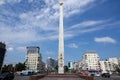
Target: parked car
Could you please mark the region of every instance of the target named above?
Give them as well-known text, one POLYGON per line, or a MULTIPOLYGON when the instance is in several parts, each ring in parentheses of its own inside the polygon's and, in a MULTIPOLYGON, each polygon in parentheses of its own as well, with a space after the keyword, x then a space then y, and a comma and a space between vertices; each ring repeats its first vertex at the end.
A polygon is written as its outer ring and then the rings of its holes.
POLYGON ((108 73, 102 73, 101 76, 106 78, 110 78, 110 74, 108 73))
POLYGON ((12 72, 6 72, 1 74, 0 75, 0 80, 13 80, 14 78, 14 73, 12 72))

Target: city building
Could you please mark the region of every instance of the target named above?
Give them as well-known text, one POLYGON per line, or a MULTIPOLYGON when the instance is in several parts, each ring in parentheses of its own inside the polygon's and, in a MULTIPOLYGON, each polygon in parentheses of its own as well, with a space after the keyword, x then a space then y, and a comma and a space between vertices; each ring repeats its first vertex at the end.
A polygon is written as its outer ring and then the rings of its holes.
POLYGON ((80 65, 79 67, 80 63, 78 62, 74 62, 73 65, 73 69, 77 71, 79 71, 80 65))
POLYGON ((107 60, 113 64, 118 65, 119 63, 119 59, 115 57, 114 58, 110 58, 107 60))
POLYGON ((3 64, 4 58, 6 51, 6 45, 4 43, 0 42, 0 74, 2 70, 2 66, 3 64))
POLYGON ((26 60, 26 66, 27 68, 26 69, 30 71, 38 72, 42 72, 40 71, 44 68, 43 67, 42 57, 40 53, 40 48, 38 47, 27 47, 27 51, 26 60))
POLYGON ((107 60, 105 61, 99 61, 100 67, 102 73, 111 73, 113 68, 113 65, 107 60))
POLYGON ((110 71, 111 69, 111 63, 108 61, 99 61, 100 65, 100 70, 101 68, 102 73, 106 73, 110 71))
POLYGON ((49 56, 46 62, 46 66, 47 70, 52 71, 54 71, 56 66, 58 65, 58 61, 57 60, 50 57, 49 56))
POLYGON ((118 62, 120 65, 120 58, 118 58, 118 62))
POLYGON ((42 60, 42 70, 45 71, 45 64, 42 60))
POLYGON ((68 69, 73 69, 73 63, 74 62, 70 61, 68 63, 68 69))
POLYGON ((84 70, 84 63, 81 59, 81 61, 79 61, 79 70, 84 70))
POLYGON ((83 64, 82 62, 83 66, 82 69, 87 70, 99 70, 100 69, 99 62, 99 57, 97 53, 92 51, 93 52, 86 52, 83 56, 82 60, 83 64))

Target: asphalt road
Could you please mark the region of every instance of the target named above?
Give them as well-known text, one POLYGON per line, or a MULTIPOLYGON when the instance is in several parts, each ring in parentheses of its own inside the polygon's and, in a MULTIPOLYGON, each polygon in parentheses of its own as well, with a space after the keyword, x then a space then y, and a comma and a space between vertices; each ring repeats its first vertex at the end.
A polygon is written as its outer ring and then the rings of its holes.
POLYGON ((29 80, 29 76, 20 76, 16 75, 14 79, 15 80, 29 80))
POLYGON ((112 76, 109 78, 98 77, 94 77, 95 80, 120 80, 120 76, 112 76))
MULTIPOLYGON (((109 78, 97 77, 93 78, 96 80, 120 80, 120 76, 112 76, 109 78)), ((73 78, 75 79, 69 78, 63 78, 65 79, 61 78, 57 79, 59 78, 53 78, 55 79, 51 78, 53 79, 48 78, 50 79, 46 78, 41 79, 39 80, 82 80, 84 79, 79 79, 75 78, 77 79, 73 78)), ((15 76, 14 80, 29 80, 29 76, 15 76)))

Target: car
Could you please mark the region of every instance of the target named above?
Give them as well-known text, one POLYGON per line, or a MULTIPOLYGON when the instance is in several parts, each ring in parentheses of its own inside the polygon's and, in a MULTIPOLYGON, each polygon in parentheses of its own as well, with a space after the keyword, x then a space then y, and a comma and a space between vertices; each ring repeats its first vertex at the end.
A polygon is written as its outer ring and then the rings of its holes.
POLYGON ((81 70, 79 73, 80 75, 87 76, 89 75, 89 72, 85 70, 81 70))
POLYGON ((1 74, 0 75, 0 80, 13 80, 14 78, 14 73, 12 72, 5 72, 1 74))
POLYGON ((100 76, 101 75, 100 71, 94 70, 88 70, 90 76, 100 76))
POLYGON ((102 73, 101 76, 106 78, 110 78, 110 74, 108 73, 102 73))

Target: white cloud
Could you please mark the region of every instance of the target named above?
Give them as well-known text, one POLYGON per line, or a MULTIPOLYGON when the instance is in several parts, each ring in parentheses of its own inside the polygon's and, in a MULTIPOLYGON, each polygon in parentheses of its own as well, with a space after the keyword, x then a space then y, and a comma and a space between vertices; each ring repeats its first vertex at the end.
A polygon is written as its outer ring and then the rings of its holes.
POLYGON ((94 41, 97 42, 110 43, 116 43, 116 40, 110 37, 98 37, 94 38, 94 41))
MULTIPOLYGON (((2 23, 0 23, 1 25, 0 32, 2 32, 0 36, 3 42, 4 41, 12 43, 15 41, 17 43, 24 43, 37 41, 50 40, 54 40, 58 39, 58 33, 59 11, 59 5, 57 0, 45 0, 45 6, 39 10, 38 9, 34 9, 34 11, 31 10, 23 13, 17 14, 13 13, 15 14, 12 13, 8 15, 13 15, 11 16, 16 17, 20 20, 14 26, 14 27, 8 24, 4 23, 9 21, 9 23, 13 25, 13 22, 14 24, 16 20, 13 20, 14 19, 10 17, 11 19, 9 20, 4 19, 2 20, 7 20, 2 23), (12 23, 11 21, 12 20, 12 23)), ((96 0, 63 0, 64 2, 64 16, 68 18, 70 16, 77 13, 81 13, 81 9, 82 10, 86 11, 88 6, 95 2, 96 0)), ((65 26, 65 38, 70 38, 76 36, 81 33, 91 32, 94 31, 102 29, 97 27, 93 27, 86 29, 85 27, 97 25, 102 23, 102 20, 95 21, 91 20, 87 21, 86 21, 79 24, 76 24, 72 26, 67 30, 65 26)), ((13 0, 13 2, 19 2, 22 0, 13 0)), ((35 1, 33 0, 29 0, 31 3, 35 1)), ((6 13, 10 13, 9 10, 7 10, 8 12, 6 13)), ((9 0, 9 2, 12 2, 12 0, 9 0)), ((33 7, 35 6, 37 5, 33 5, 33 7)), ((35 2, 37 2, 36 0, 35 2)))
POLYGON ((68 45, 68 47, 73 48, 78 48, 78 45, 74 43, 72 43, 68 45))
POLYGON ((13 51, 13 47, 9 47, 8 49, 7 47, 7 51, 13 51))
POLYGON ((7 48, 8 53, 9 52, 14 51, 18 50, 16 51, 25 52, 26 51, 26 47, 22 46, 18 47, 15 47, 15 45, 11 45, 13 46, 7 48), (14 47, 16 48, 13 48, 14 47))
POLYGON ((5 4, 4 0, 0 0, 0 5, 5 4))
POLYGON ((89 21, 91 20, 87 21, 85 21, 74 25, 66 29, 65 30, 65 36, 66 38, 70 38, 76 36, 78 36, 80 34, 92 32, 100 30, 104 28, 104 25, 103 27, 100 25, 103 25, 105 21, 106 20, 93 21, 94 20, 89 21), (101 26, 101 27, 100 28, 100 26, 101 26))
POLYGON ((22 47, 17 47, 17 50, 20 51, 25 51, 26 49, 26 47, 20 46, 22 47))
POLYGON ((0 32, 2 32, 0 36, 2 41, 13 43, 13 42, 16 43, 21 43, 33 41, 35 41, 39 38, 35 38, 38 36, 34 30, 30 30, 30 29, 27 30, 25 29, 26 30, 22 29, 24 30, 19 29, 19 28, 18 26, 17 31, 16 29, 11 27, 5 27, 7 26, 3 27, 5 26, 1 27, 0 32))
POLYGON ((79 28, 83 28, 90 27, 97 25, 102 24, 108 21, 109 20, 97 20, 99 21, 95 20, 97 21, 91 20, 87 21, 85 21, 77 24, 70 27, 69 29, 79 28))
MULTIPOLYGON (((62 0, 64 3, 63 7, 64 9, 64 17, 68 17, 74 14, 81 13, 85 11, 89 8, 90 8, 90 4, 94 3, 96 0, 62 0), (88 6, 89 6, 89 7, 88 8, 88 6)), ((45 0, 46 6, 50 8, 50 11, 52 11, 52 9, 58 12, 57 13, 57 15, 55 11, 55 14, 53 11, 53 15, 55 15, 56 14, 58 18, 59 12, 58 14, 59 8, 59 3, 58 5, 59 1, 57 0, 45 0)))
POLYGON ((22 0, 0 0, 0 5, 2 5, 8 3, 18 3, 22 0))
MULTIPOLYGON (((10 3, 11 1, 13 3, 17 3, 21 1, 22 0, 6 0, 6 2, 10 3)), ((5 0, 4 0, 4 1, 5 1, 5 0)))
MULTIPOLYGON (((3 41, 10 42, 14 42, 15 39, 16 41, 16 43, 21 43, 34 41, 45 40, 54 40, 58 39, 58 29, 59 7, 59 1, 53 0, 45 0, 45 4, 46 3, 44 8, 40 9, 41 10, 34 9, 34 11, 29 11, 24 13, 18 14, 14 14, 14 15, 11 13, 10 15, 17 17, 20 18, 20 22, 17 22, 20 24, 15 25, 15 27, 8 25, 7 24, 3 25, 2 24, 5 24, 3 23, 2 22, 1 26, 0 32, 2 32, 0 36, 3 41), (43 33, 44 31, 44 35, 43 33)), ((65 2, 64 0, 64 11, 65 9, 64 13, 68 15, 67 13, 71 13, 73 14, 78 12, 83 8, 80 6, 87 6, 87 4, 91 4, 91 0, 85 0, 83 1, 75 0, 74 4, 73 1, 66 0, 65 2), (80 3, 82 5, 76 5, 80 3), (72 8, 73 7, 75 8, 72 8)), ((7 0, 7 2, 12 3, 19 2, 22 0, 7 0)), ((70 37, 75 36, 71 34, 65 34, 65 37, 69 38, 70 37)), ((12 20, 12 22, 8 22, 12 24, 14 23, 13 19, 12 19, 8 21, 10 21, 12 20)), ((33 0, 29 0, 27 1, 34 2, 33 0)), ((35 6, 37 5, 33 5, 33 7, 35 6)), ((5 20, 7 19, 2 19, 5 20)), ((36 0, 35 2, 37 2, 36 0)), ((5 22, 7 22, 6 20, 5 22)))
POLYGON ((63 1, 64 3, 64 16, 67 17, 71 16, 72 15, 77 13, 81 13, 85 11, 89 8, 91 7, 88 7, 88 6, 96 1, 97 0, 65 0, 63 1))
POLYGON ((91 20, 82 22, 74 25, 66 29, 65 30, 65 35, 69 35, 71 36, 66 38, 70 38, 75 36, 79 36, 77 35, 88 33, 98 31, 105 29, 108 29, 109 26, 109 28, 117 25, 120 25, 120 21, 115 22, 109 19, 106 20, 101 20, 95 21, 91 20))

